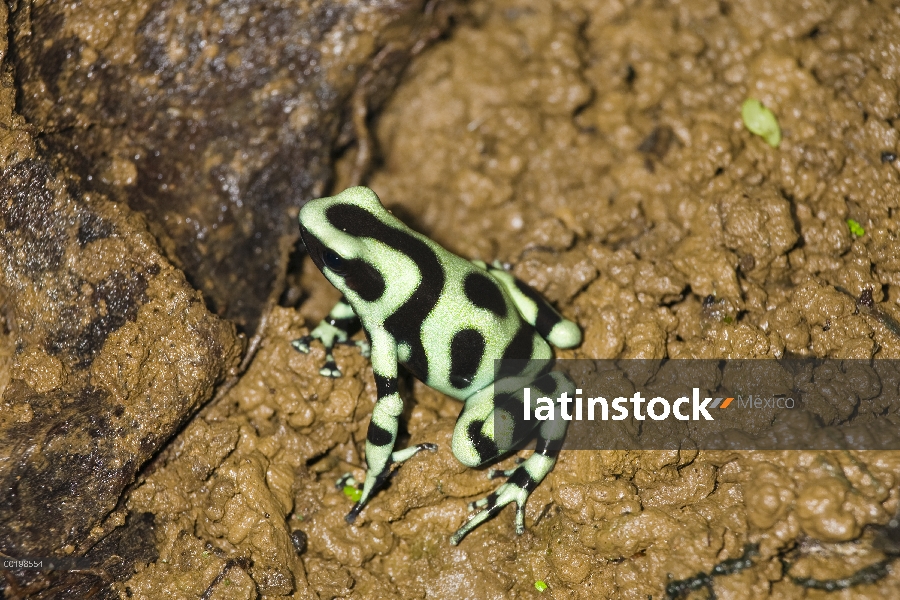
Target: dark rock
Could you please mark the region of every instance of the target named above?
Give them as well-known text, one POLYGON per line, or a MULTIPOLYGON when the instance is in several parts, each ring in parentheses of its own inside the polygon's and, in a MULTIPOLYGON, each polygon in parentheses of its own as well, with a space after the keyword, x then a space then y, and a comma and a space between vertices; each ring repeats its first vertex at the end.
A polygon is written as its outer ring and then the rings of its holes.
POLYGON ((116 505, 125 486, 132 481, 137 470, 212 393, 214 386, 236 362, 241 350, 232 325, 210 314, 179 271, 167 262, 139 217, 95 194, 76 195, 67 176, 41 158, 27 158, 5 167, 0 175, 0 228, 0 291, 9 338, 14 341, 14 356, 4 357, 12 363, 2 396, 0 414, 0 551, 13 556, 52 556, 77 550, 91 531, 116 505))
MULTIPOLYGON (((69 172, 78 176, 86 193, 99 191, 143 213, 168 254, 202 293, 213 311, 234 321, 244 332, 253 333, 266 302, 275 295, 297 233, 296 212, 305 201, 328 191, 335 145, 352 141, 350 119, 354 94, 372 109, 385 99, 412 54, 446 26, 445 2, 418 0, 380 0, 363 3, 333 0, 298 1, 224 0, 203 3, 157 0, 129 5, 117 1, 97 2, 72 12, 59 3, 20 2, 11 21, 14 67, 22 114, 43 132, 40 140, 46 154, 59 157, 69 172)), ((78 241, 82 243, 112 234, 103 224, 80 218, 78 241)), ((59 260, 60 251, 48 237, 42 261, 59 260)))

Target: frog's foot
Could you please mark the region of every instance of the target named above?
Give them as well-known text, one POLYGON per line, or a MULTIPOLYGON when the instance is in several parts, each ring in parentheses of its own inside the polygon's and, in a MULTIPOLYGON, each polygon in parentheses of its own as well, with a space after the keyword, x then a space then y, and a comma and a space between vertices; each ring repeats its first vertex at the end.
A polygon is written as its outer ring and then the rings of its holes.
POLYGON ((322 368, 319 370, 319 374, 325 377, 336 378, 342 377, 342 373, 338 367, 333 357, 329 352, 326 356, 326 361, 322 368))
POLYGON ((310 344, 314 338, 310 335, 306 335, 292 341, 291 344, 295 350, 304 354, 309 353, 310 349, 310 344))
POLYGON ((492 470, 488 475, 492 477, 509 476, 507 482, 498 487, 493 493, 484 498, 469 504, 470 515, 465 523, 451 536, 450 543, 456 545, 471 531, 500 512, 507 504, 516 503, 516 533, 520 535, 525 531, 525 502, 532 492, 552 469, 557 459, 544 455, 539 441, 539 450, 512 470, 492 470))
POLYGON ((332 340, 325 340, 315 333, 313 334, 304 336, 300 338, 293 340, 291 344, 295 350, 305 354, 309 353, 312 341, 318 339, 325 345, 326 355, 325 363, 319 371, 320 375, 333 378, 338 378, 342 376, 342 373, 338 367, 333 356, 333 346, 335 342, 332 340))
POLYGON ((414 456, 414 455, 423 450, 427 450, 432 452, 436 452, 438 448, 437 444, 431 443, 421 443, 402 450, 396 451, 391 454, 391 465, 395 465, 403 462, 414 456))
MULTIPOLYGON (((342 372, 337 365, 333 355, 333 347, 326 346, 326 360, 324 365, 319 371, 320 375, 327 377, 336 378, 342 377, 342 372)), ((359 348, 363 357, 369 357, 370 353, 370 347, 368 342, 364 340, 354 341, 350 339, 345 341, 336 341, 334 345, 342 345, 355 346, 359 348)))
POLYGON ((359 348, 361 355, 367 358, 370 356, 370 345, 368 341, 364 340, 326 340, 317 335, 306 335, 291 342, 292 346, 298 351, 305 354, 310 352, 311 346, 311 342, 317 339, 321 341, 325 347, 326 352, 325 363, 319 371, 320 375, 332 378, 338 378, 342 377, 342 373, 337 365, 333 355, 333 349, 334 345, 349 345, 359 348))
POLYGON ((365 356, 368 352, 368 342, 360 341, 351 341, 349 337, 359 329, 359 321, 348 304, 342 299, 335 306, 326 318, 321 322, 308 334, 292 341, 292 346, 301 353, 309 353, 312 341, 319 340, 323 345, 326 353, 324 366, 318 371, 323 377, 340 378, 342 374, 334 359, 333 352, 334 346, 338 344, 357 345, 365 356))
POLYGON ((525 502, 530 494, 529 490, 512 481, 503 484, 491 494, 484 498, 469 504, 470 515, 465 523, 451 536, 450 541, 451 545, 458 545, 465 536, 477 527, 497 514, 508 504, 516 503, 516 534, 521 535, 525 530, 525 502))
MULTIPOLYGON (((371 470, 367 475, 361 498, 354 505, 345 517, 346 522, 352 524, 356 519, 375 492, 383 486, 385 482, 396 474, 397 470, 392 467, 409 459, 422 450, 427 450, 433 452, 437 451, 438 447, 435 443, 422 443, 391 453, 389 461, 379 475, 370 476, 371 470)), ((345 485, 359 485, 351 473, 347 473, 338 480, 338 488, 343 489, 345 485)))

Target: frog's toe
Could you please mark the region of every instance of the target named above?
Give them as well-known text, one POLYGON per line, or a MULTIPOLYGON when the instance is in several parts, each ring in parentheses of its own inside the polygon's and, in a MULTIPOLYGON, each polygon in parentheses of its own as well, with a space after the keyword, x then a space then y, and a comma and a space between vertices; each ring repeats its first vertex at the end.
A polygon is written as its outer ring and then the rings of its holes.
POLYGON ((310 349, 310 345, 312 340, 313 339, 311 335, 307 335, 294 340, 291 343, 294 349, 302 353, 309 353, 310 349))
POLYGON ((520 535, 524 534, 525 530, 525 507, 524 502, 516 505, 516 534, 520 535))
POLYGON ((467 503, 467 508, 470 513, 487 505, 490 496, 478 500, 467 503))
POLYGON ((363 506, 360 502, 356 502, 350 511, 345 517, 345 521, 349 524, 353 524, 356 520, 362 510, 363 506))
POLYGON ((334 378, 338 378, 342 377, 342 373, 334 361, 327 361, 323 367, 319 371, 320 375, 327 377, 334 378))

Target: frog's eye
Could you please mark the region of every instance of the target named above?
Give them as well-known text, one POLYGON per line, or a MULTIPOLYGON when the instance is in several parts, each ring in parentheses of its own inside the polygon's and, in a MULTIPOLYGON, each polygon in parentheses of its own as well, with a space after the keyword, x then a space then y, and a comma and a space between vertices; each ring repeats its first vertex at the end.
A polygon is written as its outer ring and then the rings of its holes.
POLYGON ((324 249, 322 256, 323 263, 331 270, 340 273, 345 266, 345 262, 343 258, 334 252, 328 249, 324 249))

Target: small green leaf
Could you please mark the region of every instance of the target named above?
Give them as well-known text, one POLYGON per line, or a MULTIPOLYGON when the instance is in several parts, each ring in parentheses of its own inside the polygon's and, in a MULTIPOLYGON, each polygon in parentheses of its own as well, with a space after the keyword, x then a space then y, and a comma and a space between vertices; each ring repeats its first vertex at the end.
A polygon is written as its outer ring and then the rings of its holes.
POLYGON ((346 496, 355 502, 357 502, 361 499, 362 495, 362 491, 353 486, 347 485, 343 487, 343 492, 345 496, 346 496))
POLYGON ((856 237, 861 237, 865 235, 865 229, 856 221, 852 219, 848 219, 846 221, 851 233, 856 237))
POLYGON ((778 148, 782 136, 780 127, 774 114, 757 99, 749 98, 742 103, 741 114, 743 122, 747 129, 751 132, 762 137, 768 144, 774 148, 778 148))
POLYGON ((537 580, 534 584, 535 589, 540 592, 544 592, 548 587, 546 583, 542 580, 537 580))
POLYGON ((723 323, 728 325, 729 324, 733 323, 734 320, 732 316, 728 315, 726 315, 723 319, 723 323))

